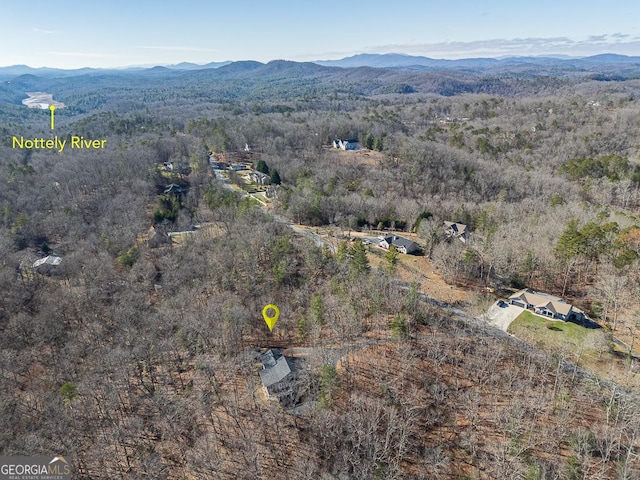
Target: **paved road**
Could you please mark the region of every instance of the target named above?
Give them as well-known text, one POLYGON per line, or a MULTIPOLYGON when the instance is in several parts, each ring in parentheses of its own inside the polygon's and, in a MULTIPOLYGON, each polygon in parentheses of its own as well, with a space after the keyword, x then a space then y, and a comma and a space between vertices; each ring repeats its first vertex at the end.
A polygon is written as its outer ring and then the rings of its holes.
POLYGON ((275 217, 280 221, 287 224, 293 231, 299 235, 309 239, 314 242, 316 246, 321 247, 325 246, 329 248, 334 254, 337 249, 328 241, 328 236, 324 235, 320 235, 313 232, 307 229, 304 229, 291 224, 285 219, 279 217, 275 217))

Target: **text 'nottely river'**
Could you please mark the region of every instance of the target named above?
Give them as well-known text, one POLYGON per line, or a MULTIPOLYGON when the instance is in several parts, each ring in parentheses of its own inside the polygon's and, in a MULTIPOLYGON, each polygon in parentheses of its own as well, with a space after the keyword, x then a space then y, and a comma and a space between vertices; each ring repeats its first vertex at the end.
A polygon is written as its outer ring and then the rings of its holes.
POLYGON ((12 148, 27 149, 49 149, 62 153, 69 142, 70 149, 104 149, 106 144, 106 139, 96 140, 98 139, 86 139, 82 136, 71 136, 69 140, 56 136, 52 138, 40 138, 26 139, 23 137, 12 136, 12 148))

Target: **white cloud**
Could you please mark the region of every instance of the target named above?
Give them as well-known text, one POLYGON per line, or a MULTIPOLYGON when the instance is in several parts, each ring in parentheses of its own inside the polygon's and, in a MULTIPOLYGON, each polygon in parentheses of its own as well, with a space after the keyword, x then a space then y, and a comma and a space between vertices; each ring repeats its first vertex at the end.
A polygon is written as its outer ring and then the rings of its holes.
POLYGON ((191 52, 203 52, 208 53, 217 52, 217 49, 199 48, 195 47, 173 46, 137 46, 134 48, 141 49, 153 50, 168 51, 191 52))
POLYGON ((113 54, 99 53, 77 52, 61 52, 52 51, 48 52, 42 52, 43 54, 48 55, 66 57, 89 58, 117 58, 117 56, 113 54))
POLYGON ((48 30, 35 27, 31 29, 33 32, 45 34, 54 34, 59 33, 59 32, 52 30, 48 30))
POLYGON ((615 53, 631 55, 640 55, 640 42, 636 38, 630 39, 629 35, 621 33, 593 35, 585 39, 578 40, 567 37, 498 39, 494 39, 465 42, 453 42, 398 44, 374 46, 366 49, 365 53, 401 53, 439 58, 497 57, 512 55, 544 55, 559 54, 583 56, 605 53, 615 53))

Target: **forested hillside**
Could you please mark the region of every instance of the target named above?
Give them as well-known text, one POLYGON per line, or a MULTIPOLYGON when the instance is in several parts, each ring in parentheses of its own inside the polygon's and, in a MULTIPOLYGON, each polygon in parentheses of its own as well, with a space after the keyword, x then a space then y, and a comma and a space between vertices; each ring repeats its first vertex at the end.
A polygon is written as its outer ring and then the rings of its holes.
POLYGON ((639 79, 594 79, 593 72, 534 75, 396 71, 363 67, 351 69, 287 62, 238 62, 212 70, 127 72, 12 76, 0 85, 0 283, 0 454, 63 454, 82 478, 416 478, 631 479, 640 477, 640 407, 635 346, 640 320, 640 242, 639 79), (479 291, 511 292, 526 286, 565 297, 602 326, 610 341, 599 346, 598 371, 586 371, 569 352, 549 354, 543 344, 529 345, 485 324, 480 316, 488 301, 479 291), (469 301, 452 304, 423 295, 417 281, 401 281, 397 256, 349 239, 354 231, 371 237, 390 232, 411 235, 449 288, 469 292, 469 301), (264 398, 260 354, 278 347, 297 361, 298 373, 289 403, 264 398), (11 137, 54 138, 106 139, 105 149, 15 149, 11 137), (271 180, 259 200, 239 173, 210 166, 242 161, 271 180), (31 91, 47 92, 67 107, 56 111, 56 130, 49 129, 50 112, 19 105, 31 91), (446 238, 443 221, 463 222, 471 233, 466 243, 446 238), (266 328, 260 311, 271 302, 282 312, 273 333, 266 328), (356 139, 363 148, 354 152, 331 148, 335 139, 356 139), (612 335, 624 342, 626 352, 614 351, 612 335))

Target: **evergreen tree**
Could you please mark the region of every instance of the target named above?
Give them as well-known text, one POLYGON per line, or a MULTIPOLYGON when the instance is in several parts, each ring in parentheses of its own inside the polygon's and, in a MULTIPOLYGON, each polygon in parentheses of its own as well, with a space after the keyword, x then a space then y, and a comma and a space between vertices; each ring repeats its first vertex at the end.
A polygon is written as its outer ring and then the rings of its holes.
POLYGON ((64 405, 69 406, 74 399, 78 396, 78 391, 76 386, 71 382, 66 382, 61 386, 59 390, 59 394, 63 397, 64 405))
POLYGON ((355 241, 351 249, 352 261, 352 267, 354 272, 359 275, 365 273, 370 269, 370 265, 368 259, 366 255, 366 250, 362 240, 358 238, 355 241))
POLYGON ((314 294, 311 301, 310 310, 310 317, 314 323, 321 325, 324 323, 324 306, 322 296, 319 294, 314 294))
POLYGON ((578 226, 578 221, 574 219, 568 222, 567 227, 557 241, 556 252, 561 259, 565 261, 569 261, 574 258, 584 253, 585 246, 585 242, 578 226))
POLYGON ((342 240, 338 245, 336 256, 339 264, 344 264, 347 259, 349 255, 349 249, 348 244, 346 240, 342 240))
POLYGON ((269 168, 265 161, 261 159, 262 160, 259 160, 256 167, 256 171, 265 174, 269 175, 269 168))
POLYGON ((363 142, 364 147, 370 150, 373 149, 374 139, 374 137, 370 134, 368 133, 364 135, 363 142))
POLYGON ((373 149, 373 150, 380 151, 382 151, 384 147, 383 137, 374 137, 373 144, 372 143, 373 149))
POLYGON ((277 170, 275 169, 274 169, 271 174, 270 177, 271 184, 276 185, 280 185, 281 183, 281 179, 277 170))
POLYGON ((395 315, 391 322, 390 326, 394 337, 399 340, 405 339, 408 333, 407 324, 406 320, 403 315, 395 315))
POLYGON ((565 269, 562 296, 565 295, 569 279, 572 269, 585 252, 585 240, 578 226, 578 221, 574 219, 569 222, 565 230, 558 240, 555 251, 556 255, 564 264, 565 269))
POLYGON ((393 274, 396 268, 398 261, 399 253, 397 249, 394 245, 391 245, 385 255, 386 263, 387 261, 386 269, 388 274, 393 274))

